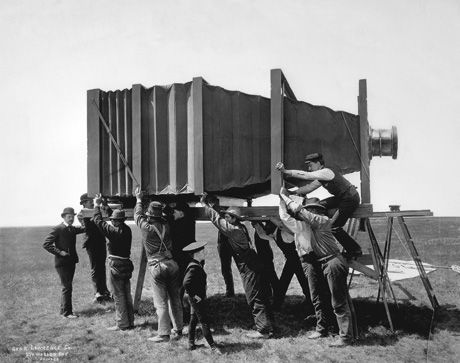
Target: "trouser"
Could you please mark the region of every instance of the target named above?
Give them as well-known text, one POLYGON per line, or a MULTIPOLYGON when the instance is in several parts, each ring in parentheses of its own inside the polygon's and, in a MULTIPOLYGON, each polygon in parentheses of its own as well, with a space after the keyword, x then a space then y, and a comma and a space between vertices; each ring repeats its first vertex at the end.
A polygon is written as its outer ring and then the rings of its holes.
POLYGON ((237 265, 242 280, 247 302, 251 309, 257 331, 264 333, 268 333, 273 331, 273 327, 272 323, 273 317, 269 305, 269 288, 268 284, 262 275, 263 271, 255 271, 248 266, 245 262, 238 262, 237 265))
POLYGON ((91 278, 95 294, 98 293, 102 295, 108 295, 109 293, 107 288, 106 275, 106 262, 107 252, 105 246, 101 246, 90 246, 86 248, 88 255, 90 263, 91 271, 91 278))
POLYGON ((273 252, 268 241, 259 237, 259 236, 256 232, 254 235, 254 240, 258 255, 263 266, 264 270, 263 276, 267 281, 269 285, 269 290, 268 288, 269 295, 274 296, 274 297, 278 295, 279 285, 279 280, 277 275, 275 269, 273 261, 273 252))
POLYGON ((339 329, 339 334, 342 339, 352 339, 352 320, 351 311, 348 302, 348 289, 346 280, 348 272, 348 267, 342 258, 335 257, 324 263, 311 260, 302 262, 302 266, 308 278, 312 301, 314 306, 317 323, 316 330, 322 334, 327 334, 329 323, 329 311, 331 304, 339 329))
POLYGON ((113 291, 113 295, 115 306, 116 318, 117 326, 120 328, 126 328, 134 326, 134 318, 133 301, 131 293, 131 287, 129 278, 118 278, 110 271, 109 273, 110 281, 113 291))
POLYGON ((229 244, 226 240, 222 241, 221 242, 219 238, 217 245, 218 253, 220 259, 221 269, 221 273, 223 277, 226 287, 226 291, 227 295, 234 295, 234 284, 231 265, 232 260, 233 252, 229 244))
POLYGON ((311 300, 309 287, 307 278, 303 269, 298 255, 294 243, 287 243, 281 242, 277 244, 282 251, 286 259, 279 281, 278 295, 275 296, 275 304, 280 306, 283 302, 290 283, 293 276, 295 274, 300 285, 306 300, 307 310, 314 309, 311 300))
POLYGON ((183 327, 183 314, 182 305, 180 299, 180 291, 181 283, 179 273, 179 268, 177 264, 174 260, 170 259, 155 263, 148 267, 153 280, 153 298, 158 318, 158 335, 170 335, 171 329, 171 320, 175 331, 181 331, 183 327))
POLYGON ((56 268, 58 274, 61 282, 62 289, 61 293, 60 308, 60 314, 65 316, 73 314, 72 303, 72 284, 75 272, 76 264, 74 263, 69 263, 69 264, 57 267, 56 268))
POLYGON ((340 212, 332 227, 332 232, 334 236, 347 252, 354 252, 362 250, 357 242, 347 233, 343 229, 343 227, 347 221, 359 205, 360 201, 359 194, 355 191, 353 192, 347 192, 338 197, 336 196, 330 197, 325 199, 321 202, 327 210, 332 209, 336 209, 340 212))
POLYGON ((195 342, 196 327, 198 322, 201 323, 203 335, 210 346, 215 345, 209 325, 209 317, 207 313, 207 305, 205 300, 201 300, 200 302, 195 302, 191 297, 186 294, 184 300, 189 306, 190 310, 190 318, 188 336, 189 344, 193 345, 195 342))
POLYGON ((190 318, 189 309, 182 303, 186 301, 184 298, 185 290, 182 284, 187 266, 190 260, 188 255, 181 251, 175 251, 173 254, 174 261, 178 264, 179 270, 180 292, 179 294, 183 310, 183 314, 184 324, 189 321, 190 318))

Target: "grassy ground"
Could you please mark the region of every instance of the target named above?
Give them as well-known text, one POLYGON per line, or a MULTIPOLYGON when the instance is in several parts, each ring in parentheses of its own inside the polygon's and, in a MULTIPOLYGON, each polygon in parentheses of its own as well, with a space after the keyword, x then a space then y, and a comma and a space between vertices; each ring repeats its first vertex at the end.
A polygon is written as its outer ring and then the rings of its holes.
MULTIPOLYGON (((139 313, 136 317, 136 329, 128 332, 108 332, 105 328, 114 324, 113 306, 102 307, 91 304, 92 288, 90 283, 88 258, 84 250, 79 249, 80 260, 74 282, 74 310, 81 318, 71 321, 60 318, 58 312, 60 289, 52 258, 42 247, 43 239, 50 227, 0 229, 0 277, 1 281, 0 316, 2 327, 0 331, 0 362, 50 360, 54 357, 39 355, 53 353, 64 355, 61 361, 149 361, 156 360, 164 362, 197 361, 250 361, 283 362, 287 361, 356 362, 457 362, 460 358, 460 276, 451 270, 436 270, 429 277, 442 308, 434 320, 423 286, 418 278, 400 282, 394 289, 398 299, 399 309, 390 304, 397 334, 389 332, 383 305, 375 302, 378 288, 376 283, 364 277, 354 277, 351 287, 351 294, 354 298, 361 338, 357 345, 340 349, 329 348, 328 344, 334 338, 327 338, 320 341, 307 341, 306 336, 315 327, 303 321, 304 314, 301 307, 301 291, 296 280, 292 282, 283 311, 275 314, 278 330, 277 338, 265 341, 251 341, 243 335, 252 328, 252 321, 244 296, 238 273, 234 268, 237 296, 234 300, 223 297, 225 289, 220 273, 215 245, 216 231, 208 224, 197 224, 197 239, 209 241, 206 269, 208 274, 208 295, 214 323, 214 339, 222 344, 224 355, 217 358, 204 348, 189 353, 185 339, 167 344, 155 345, 146 339, 154 334, 157 327, 149 285, 151 279, 147 276, 139 313), (402 290, 409 291, 410 298, 402 290)), ((460 218, 418 218, 407 221, 423 260, 432 264, 447 265, 460 264, 460 218)), ((138 230, 133 227, 134 234, 133 255, 136 278, 140 246, 138 230)), ((395 234, 393 239, 392 258, 408 259, 395 234)), ((375 220, 373 224, 379 241, 384 240, 385 232, 384 220, 375 220)), ((280 272, 284 261, 275 245, 276 271, 280 272)), ((362 232, 359 237, 364 248, 369 246, 362 232)), ((135 277, 132 282, 134 294, 135 277)))

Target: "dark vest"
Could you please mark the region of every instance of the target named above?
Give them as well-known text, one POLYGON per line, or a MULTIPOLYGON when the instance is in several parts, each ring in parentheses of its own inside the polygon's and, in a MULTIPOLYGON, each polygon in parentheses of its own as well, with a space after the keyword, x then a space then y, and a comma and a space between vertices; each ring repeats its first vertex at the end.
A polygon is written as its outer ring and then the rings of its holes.
POLYGON ((90 218, 84 218, 80 221, 85 228, 86 232, 83 237, 83 241, 82 248, 88 248, 92 249, 97 248, 102 250, 106 250, 106 240, 103 234, 90 218))
POLYGON ((334 173, 334 178, 329 181, 320 181, 323 187, 331 194, 335 196, 340 196, 348 191, 352 193, 356 192, 356 187, 351 184, 348 180, 344 178, 338 170, 334 168, 330 168, 334 173))

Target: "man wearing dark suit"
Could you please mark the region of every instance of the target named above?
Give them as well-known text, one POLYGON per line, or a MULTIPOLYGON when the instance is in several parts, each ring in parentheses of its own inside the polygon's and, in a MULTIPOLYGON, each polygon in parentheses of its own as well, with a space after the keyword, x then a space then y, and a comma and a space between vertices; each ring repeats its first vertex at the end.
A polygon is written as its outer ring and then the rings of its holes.
MULTIPOLYGON (((234 261, 233 251, 229 243, 227 236, 219 230, 217 238, 217 246, 218 254, 220 261, 221 269, 221 273, 225 283, 226 289, 226 297, 235 297, 234 289, 234 285, 231 262, 232 264, 232 257, 234 261)), ((210 206, 218 211, 220 206, 219 199, 213 195, 209 195, 208 202, 210 206)))
POLYGON ((254 242, 257 252, 257 253, 261 260, 265 271, 264 275, 270 287, 270 293, 273 298, 277 297, 279 294, 279 279, 276 273, 273 260, 274 258, 273 252, 270 245, 269 238, 264 233, 260 234, 257 227, 257 222, 252 222, 251 224, 255 229, 254 238, 254 242))
POLYGON ((283 225, 281 221, 273 220, 274 221, 260 222, 256 223, 254 227, 262 240, 268 240, 272 238, 284 255, 286 259, 279 281, 277 293, 274 297, 273 309, 278 310, 281 308, 284 300, 290 283, 294 274, 296 275, 305 297, 304 305, 307 312, 307 317, 309 317, 314 310, 311 300, 308 282, 304 272, 295 246, 294 235, 287 227, 283 225))
POLYGON ((73 314, 72 303, 72 284, 75 271, 75 267, 79 260, 76 250, 76 235, 85 232, 84 227, 76 227, 72 226, 74 221, 75 213, 73 208, 68 207, 64 209, 61 215, 63 222, 53 228, 51 232, 46 237, 43 246, 47 251, 55 255, 55 267, 60 278, 62 287, 61 304, 60 313, 63 317, 72 319, 78 317, 73 314))
MULTIPOLYGON (((83 243, 82 247, 87 250, 91 268, 91 277, 95 293, 94 302, 97 303, 101 303, 112 300, 107 287, 106 272, 106 261, 107 255, 106 240, 103 234, 90 217, 83 218, 79 215, 77 216, 86 233, 83 237, 83 243)), ((80 204, 84 208, 93 209, 94 205, 93 201, 86 193, 80 196, 80 204)), ((112 211, 109 207, 104 205, 103 207, 110 218, 112 211)))

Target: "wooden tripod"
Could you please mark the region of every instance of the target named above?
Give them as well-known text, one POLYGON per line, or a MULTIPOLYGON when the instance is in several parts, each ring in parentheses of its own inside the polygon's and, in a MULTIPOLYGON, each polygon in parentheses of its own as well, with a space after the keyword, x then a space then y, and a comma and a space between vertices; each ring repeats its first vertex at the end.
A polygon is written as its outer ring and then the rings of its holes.
POLYGON ((391 283, 388 277, 388 265, 392 239, 392 234, 394 227, 394 218, 399 225, 403 234, 403 239, 400 240, 404 247, 409 253, 415 264, 433 309, 435 311, 440 307, 425 270, 406 223, 403 217, 424 216, 432 216, 432 212, 424 210, 422 211, 402 211, 376 212, 364 218, 354 218, 349 220, 347 231, 354 239, 358 230, 358 226, 361 221, 365 224, 371 245, 371 251, 372 263, 375 269, 371 269, 364 265, 366 255, 350 262, 350 266, 353 270, 349 283, 350 284, 353 277, 354 270, 358 271, 373 279, 378 281, 379 289, 377 301, 382 297, 389 325, 391 331, 395 331, 388 305, 388 297, 390 294, 394 301, 396 306, 398 306, 391 283), (380 248, 369 219, 373 217, 387 217, 387 229, 383 253, 380 248))

